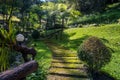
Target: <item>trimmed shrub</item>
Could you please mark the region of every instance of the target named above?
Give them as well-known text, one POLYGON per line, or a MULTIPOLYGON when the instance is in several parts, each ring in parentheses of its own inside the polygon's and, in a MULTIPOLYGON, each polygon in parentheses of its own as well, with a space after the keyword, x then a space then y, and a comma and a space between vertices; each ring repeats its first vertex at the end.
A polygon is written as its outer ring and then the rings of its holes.
POLYGON ((99 38, 95 37, 91 37, 89 38, 83 42, 80 46, 78 50, 78 55, 80 59, 86 63, 90 70, 99 71, 101 68, 102 67, 108 63, 109 61, 110 63, 111 54, 111 50, 110 52, 109 48, 106 47, 99 38))
POLYGON ((32 38, 34 39, 38 39, 40 36, 40 34, 38 30, 34 30, 32 34, 32 38))

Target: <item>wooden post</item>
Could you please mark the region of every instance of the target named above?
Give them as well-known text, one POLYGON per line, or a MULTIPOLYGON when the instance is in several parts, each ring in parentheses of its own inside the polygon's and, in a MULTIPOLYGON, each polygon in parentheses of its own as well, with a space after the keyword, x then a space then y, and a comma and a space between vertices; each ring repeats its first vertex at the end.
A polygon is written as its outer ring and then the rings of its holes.
POLYGON ((29 74, 37 70, 38 66, 38 63, 37 62, 33 60, 34 61, 30 61, 19 66, 11 70, 8 70, 4 72, 0 73, 0 80, 21 80, 27 76, 29 74))

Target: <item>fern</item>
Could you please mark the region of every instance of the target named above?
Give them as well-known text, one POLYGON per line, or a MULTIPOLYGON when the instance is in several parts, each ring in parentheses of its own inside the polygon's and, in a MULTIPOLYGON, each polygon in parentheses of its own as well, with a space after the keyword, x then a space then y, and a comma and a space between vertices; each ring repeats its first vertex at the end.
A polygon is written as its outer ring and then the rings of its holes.
POLYGON ((0 39, 0 72, 5 70, 9 68, 9 56, 11 51, 11 47, 10 46, 14 44, 15 44, 15 37, 14 33, 15 35, 15 30, 12 23, 11 24, 11 19, 9 22, 8 28, 9 26, 9 31, 7 31, 3 28, 0 29, 0 37, 3 37, 1 38, 0 39))

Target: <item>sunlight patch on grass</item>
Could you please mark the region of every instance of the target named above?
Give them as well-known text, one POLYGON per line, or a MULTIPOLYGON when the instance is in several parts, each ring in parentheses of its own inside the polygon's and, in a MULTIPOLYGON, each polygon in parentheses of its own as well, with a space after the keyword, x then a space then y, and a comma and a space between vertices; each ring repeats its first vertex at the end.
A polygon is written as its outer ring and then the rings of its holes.
POLYGON ((90 36, 95 36, 101 39, 104 43, 105 44, 110 48, 113 50, 112 55, 113 55, 110 63, 104 67, 103 68, 102 70, 108 73, 114 77, 118 80, 120 79, 120 69, 119 71, 120 67, 120 25, 118 24, 106 24, 108 25, 103 25, 98 27, 94 27, 82 28, 76 28, 66 29, 64 32, 64 36, 63 40, 59 41, 60 42, 54 41, 57 43, 62 46, 63 46, 72 51, 77 51, 77 50, 79 46, 84 40, 90 36))
POLYGON ((29 76, 28 75, 27 80, 46 80, 46 76, 48 73, 49 68, 51 64, 52 58, 52 53, 48 47, 41 41, 32 41, 30 45, 30 46, 34 45, 36 46, 34 46, 37 52, 37 54, 35 58, 36 62, 37 61, 39 65, 38 71, 37 71, 29 76))

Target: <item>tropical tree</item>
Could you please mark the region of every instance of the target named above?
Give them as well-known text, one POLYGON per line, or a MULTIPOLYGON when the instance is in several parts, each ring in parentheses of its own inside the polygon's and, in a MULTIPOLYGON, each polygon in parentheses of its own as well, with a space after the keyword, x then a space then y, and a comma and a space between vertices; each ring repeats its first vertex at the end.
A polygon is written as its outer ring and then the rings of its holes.
POLYGON ((15 27, 14 29, 12 22, 11 24, 11 19, 8 24, 10 25, 8 25, 9 27, 9 31, 7 31, 3 28, 0 29, 0 72, 5 70, 9 68, 10 64, 9 65, 10 60, 9 62, 10 57, 8 56, 10 56, 12 51, 13 51, 12 46, 16 43, 15 40, 15 34, 14 36, 15 32, 15 27))
POLYGON ((9 22, 11 19, 14 13, 14 11, 16 11, 17 7, 16 3, 17 5, 17 0, 0 0, 0 5, 1 3, 0 8, 0 14, 3 14, 0 16, 3 16, 3 27, 5 23, 8 27, 7 28, 9 31, 9 22))
POLYGON ((15 10, 16 12, 17 4, 16 6, 17 0, 0 0, 0 13, 3 18, 2 27, 0 29, 0 72, 6 70, 9 66, 9 57, 12 47, 11 49, 11 45, 15 43, 15 38, 14 34, 15 30, 13 26, 12 20, 11 20, 14 13, 15 10))
POLYGON ((79 10, 83 12, 84 13, 86 13, 97 12, 95 11, 99 12, 103 11, 104 7, 105 9, 106 3, 107 0, 85 0, 87 1, 82 0, 78 0, 79 5, 78 3, 79 7, 80 5, 79 10))
POLYGON ((15 31, 16 33, 15 26, 14 28, 11 18, 12 20, 12 16, 18 14, 19 12, 23 12, 23 13, 28 10, 29 6, 28 5, 29 1, 27 0, 27 2, 25 2, 25 0, 22 2, 20 1, 22 0, 0 0, 0 15, 1 13, 3 18, 2 22, 3 20, 2 27, 0 29, 0 72, 5 70, 9 68, 9 57, 11 54, 10 55, 12 48, 12 47, 15 43, 15 31), (24 7, 25 11, 23 9, 24 7), (24 6, 23 4, 24 2, 24 6))
MULTIPOLYGON (((70 7, 70 6, 64 3, 53 3, 53 2, 48 2, 48 3, 46 3, 45 5, 42 5, 42 9, 45 10, 49 13, 47 14, 49 17, 52 16, 53 19, 53 22, 55 24, 57 20, 60 22, 61 21, 62 25, 64 25, 64 22, 66 18, 66 22, 69 18, 74 18, 75 19, 75 17, 78 17, 80 15, 80 12, 76 10, 76 9, 73 7, 72 6, 70 7), (59 20, 58 19, 59 19, 59 20)), ((70 19, 71 21, 72 19, 70 19)))
POLYGON ((40 4, 34 5, 31 7, 31 12, 37 15, 38 19, 39 22, 37 22, 41 25, 39 25, 41 28, 42 21, 42 17, 43 17, 45 12, 44 11, 41 7, 41 2, 40 4))

